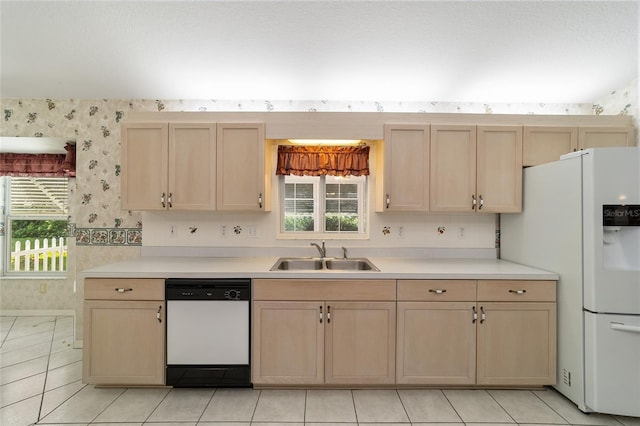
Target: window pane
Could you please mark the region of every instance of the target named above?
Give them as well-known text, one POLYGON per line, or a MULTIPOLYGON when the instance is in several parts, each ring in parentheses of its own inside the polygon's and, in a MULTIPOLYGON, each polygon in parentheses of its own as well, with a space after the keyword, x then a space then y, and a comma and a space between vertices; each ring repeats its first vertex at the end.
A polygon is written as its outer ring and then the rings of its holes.
POLYGON ((326 184, 326 194, 327 198, 335 198, 339 197, 339 184, 326 184))
POLYGON ((358 217, 357 215, 342 215, 340 218, 340 230, 346 232, 356 232, 359 230, 358 217))
POLYGON ((67 254, 67 221, 63 220, 17 220, 13 219, 10 223, 11 234, 10 239, 10 271, 65 271, 67 254))
POLYGON ((341 200, 340 205, 340 211, 344 213, 357 213, 358 209, 358 204, 357 200, 341 200))
POLYGON ((297 183, 299 184, 295 184, 296 188, 296 198, 302 198, 313 199, 313 184, 305 184, 297 183))
POLYGON ((337 200, 326 200, 326 212, 329 213, 336 213, 340 212, 340 202, 337 200))
POLYGON ((285 215, 285 231, 293 232, 308 231, 314 231, 314 219, 312 215, 285 215))
POLYGON ((358 188, 356 184, 343 184, 341 185, 340 186, 340 194, 341 198, 357 198, 358 194, 357 188, 358 188))

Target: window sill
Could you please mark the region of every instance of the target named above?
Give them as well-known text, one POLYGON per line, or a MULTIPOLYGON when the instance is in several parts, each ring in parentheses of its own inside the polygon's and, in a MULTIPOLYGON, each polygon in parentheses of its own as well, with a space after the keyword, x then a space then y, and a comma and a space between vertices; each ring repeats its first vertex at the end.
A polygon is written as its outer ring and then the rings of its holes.
POLYGON ((370 238, 369 233, 361 234, 342 234, 322 233, 316 232, 294 233, 283 233, 281 232, 276 235, 277 240, 348 240, 369 240, 370 238))
POLYGON ((69 279, 69 275, 0 275, 0 281, 5 280, 64 280, 69 279))

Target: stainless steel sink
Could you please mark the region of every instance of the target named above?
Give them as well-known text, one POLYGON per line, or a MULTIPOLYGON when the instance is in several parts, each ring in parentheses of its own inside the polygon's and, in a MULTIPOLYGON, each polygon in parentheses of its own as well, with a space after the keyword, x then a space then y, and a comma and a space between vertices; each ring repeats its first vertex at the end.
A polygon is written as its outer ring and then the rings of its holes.
POLYGON ((283 270, 322 270, 324 265, 322 259, 309 258, 280 258, 273 266, 270 271, 283 270))
POLYGON ((285 271, 283 270, 296 271, 332 270, 339 271, 380 271, 377 267, 366 258, 339 259, 337 258, 291 258, 285 257, 277 260, 275 264, 271 267, 270 271, 285 271))
POLYGON ((377 267, 366 258, 339 259, 325 260, 325 268, 329 270, 344 270, 367 271, 380 271, 377 267))

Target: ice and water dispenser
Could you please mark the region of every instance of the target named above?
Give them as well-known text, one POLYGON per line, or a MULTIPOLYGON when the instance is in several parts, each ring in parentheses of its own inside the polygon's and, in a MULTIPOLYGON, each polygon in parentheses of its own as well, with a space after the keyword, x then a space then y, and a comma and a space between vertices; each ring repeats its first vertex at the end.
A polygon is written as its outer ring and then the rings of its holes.
POLYGON ((605 269, 630 270, 640 270, 640 205, 603 205, 603 265, 605 269))

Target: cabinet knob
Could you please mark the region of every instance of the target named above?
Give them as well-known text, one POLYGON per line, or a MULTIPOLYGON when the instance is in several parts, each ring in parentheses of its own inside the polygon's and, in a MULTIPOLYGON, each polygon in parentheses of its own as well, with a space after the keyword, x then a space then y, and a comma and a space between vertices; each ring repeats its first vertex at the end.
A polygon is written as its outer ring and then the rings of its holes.
POLYGON ((327 306, 327 323, 329 324, 331 321, 331 307, 329 306, 327 306))
POLYGON ((165 193, 163 192, 161 196, 161 204, 164 209, 166 207, 165 200, 165 193))
POLYGON ((518 290, 514 290, 510 289, 509 292, 510 293, 521 295, 526 293, 526 289, 518 290))
POLYGON ((390 194, 387 193, 386 196, 386 208, 388 209, 390 206, 390 194))
POLYGON ((172 193, 169 193, 168 200, 167 199, 169 208, 172 208, 172 193))
POLYGON ((477 314, 477 310, 475 306, 472 306, 472 314, 473 312, 472 319, 472 323, 475 324, 477 320, 478 316, 477 314))
POLYGON ((157 312, 156 316, 159 323, 163 322, 162 321, 161 316, 161 312, 162 306, 159 306, 157 312))
POLYGON ((119 293, 123 293, 133 291, 133 288, 115 288, 115 291, 119 293))
POLYGON ((323 309, 322 304, 319 308, 319 322, 322 323, 323 323, 323 309))
POLYGON ((482 325, 486 319, 486 314, 483 307, 482 306, 480 307, 481 313, 481 317, 480 322, 482 325))
POLYGON ((438 294, 442 294, 446 293, 447 290, 445 289, 429 289, 428 291, 431 293, 438 294))
POLYGON ((478 210, 481 210, 484 204, 484 201, 482 195, 480 195, 479 198, 479 205, 478 210))
POLYGON ((259 193, 258 202, 259 208, 262 208, 263 206, 263 194, 261 193, 259 193))
POLYGON ((472 197, 472 205, 471 209, 474 210, 477 203, 476 200, 475 194, 474 194, 470 197, 472 197))

